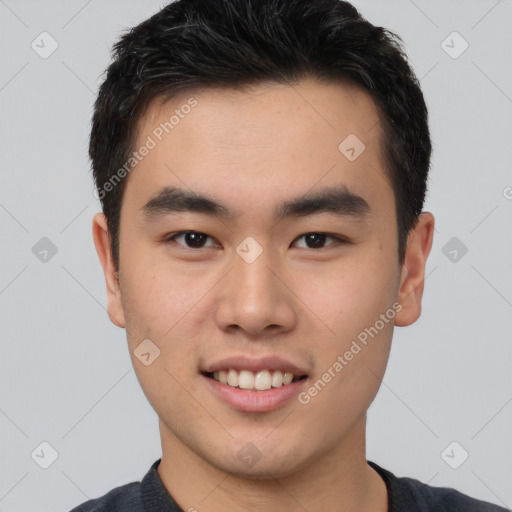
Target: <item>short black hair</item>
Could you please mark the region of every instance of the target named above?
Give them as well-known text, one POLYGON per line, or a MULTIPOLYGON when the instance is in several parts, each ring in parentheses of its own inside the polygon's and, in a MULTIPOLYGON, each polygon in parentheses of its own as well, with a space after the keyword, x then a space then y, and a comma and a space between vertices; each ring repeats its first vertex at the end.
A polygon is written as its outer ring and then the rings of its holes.
POLYGON ((292 84, 306 78, 355 84, 370 94, 379 112, 386 171, 394 190, 398 231, 398 260, 403 264, 409 231, 416 225, 424 204, 431 153, 428 113, 418 79, 409 65, 400 37, 387 29, 370 24, 349 2, 333 0, 176 0, 137 26, 125 32, 114 45, 111 61, 95 102, 89 149, 95 183, 109 229, 114 265, 119 270, 119 228, 122 197, 138 122, 150 101, 160 98, 165 101, 180 93, 190 93, 210 87, 239 88, 267 82, 292 84))

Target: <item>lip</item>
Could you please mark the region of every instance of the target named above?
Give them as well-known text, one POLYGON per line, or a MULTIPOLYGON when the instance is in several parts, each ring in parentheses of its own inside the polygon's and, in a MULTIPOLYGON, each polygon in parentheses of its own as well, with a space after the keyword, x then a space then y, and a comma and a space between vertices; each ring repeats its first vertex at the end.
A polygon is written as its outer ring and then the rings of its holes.
POLYGON ((282 371, 292 373, 297 376, 308 375, 308 370, 284 359, 275 356, 271 356, 259 358, 250 358, 246 356, 235 356, 222 359, 208 365, 201 369, 201 373, 212 373, 217 371, 233 369, 238 370, 246 370, 254 372, 265 370, 282 371))
POLYGON ((309 377, 277 388, 273 388, 263 391, 251 391, 238 389, 219 382, 200 373, 200 376, 208 387, 210 391, 222 401, 238 411, 247 412, 266 412, 275 410, 284 406, 297 396, 304 387, 309 379, 309 377))

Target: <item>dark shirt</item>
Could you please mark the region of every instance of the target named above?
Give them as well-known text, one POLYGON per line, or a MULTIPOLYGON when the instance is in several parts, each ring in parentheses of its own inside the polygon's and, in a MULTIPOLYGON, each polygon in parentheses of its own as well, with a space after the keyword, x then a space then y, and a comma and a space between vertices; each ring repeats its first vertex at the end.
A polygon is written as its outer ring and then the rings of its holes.
MULTIPOLYGON (((451 488, 429 486, 413 478, 399 477, 368 460, 369 465, 379 473, 386 485, 388 493, 388 512, 506 512, 506 509, 493 504, 472 498, 451 488)), ((157 471, 161 459, 158 459, 152 466, 141 482, 134 482, 115 488, 102 497, 90 500, 75 508, 71 512, 181 512, 194 511, 193 504, 185 511, 180 508, 167 491, 163 484, 157 471)))

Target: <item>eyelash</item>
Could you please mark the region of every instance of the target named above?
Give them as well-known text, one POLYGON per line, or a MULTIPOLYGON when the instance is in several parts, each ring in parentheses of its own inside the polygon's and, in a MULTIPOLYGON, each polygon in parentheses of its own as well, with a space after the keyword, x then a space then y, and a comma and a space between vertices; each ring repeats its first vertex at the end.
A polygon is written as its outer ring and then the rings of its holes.
MULTIPOLYGON (((327 233, 321 232, 307 232, 297 237, 294 241, 304 237, 308 235, 322 235, 335 240, 335 242, 326 246, 318 248, 311 248, 307 247, 304 249, 309 249, 317 251, 331 247, 350 243, 348 239, 344 237, 327 233)), ((183 235, 189 234, 193 234, 206 235, 208 238, 213 239, 212 237, 201 232, 190 230, 186 231, 181 231, 168 235, 163 241, 166 243, 178 243, 174 241, 179 237, 183 235)), ((183 246, 187 249, 198 250, 207 248, 212 246, 193 248, 195 247, 183 246)))

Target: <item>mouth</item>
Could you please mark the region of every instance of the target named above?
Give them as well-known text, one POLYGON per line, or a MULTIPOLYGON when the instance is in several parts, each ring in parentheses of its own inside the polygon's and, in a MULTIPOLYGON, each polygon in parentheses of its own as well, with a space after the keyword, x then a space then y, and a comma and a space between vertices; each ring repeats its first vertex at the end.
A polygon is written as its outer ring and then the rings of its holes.
POLYGON ((199 369, 200 374, 208 392, 230 408, 243 412, 262 413, 273 411, 285 407, 292 406, 299 393, 306 387, 310 377, 309 367, 296 364, 287 359, 272 355, 264 357, 252 358, 245 355, 233 355, 221 360, 202 365, 199 369))
POLYGON ((307 379, 308 374, 295 374, 285 370, 278 370, 266 369, 258 371, 254 371, 242 369, 226 368, 226 369, 213 372, 201 372, 204 376, 215 381, 228 386, 232 388, 251 392, 260 392, 288 386, 299 381, 307 379))

